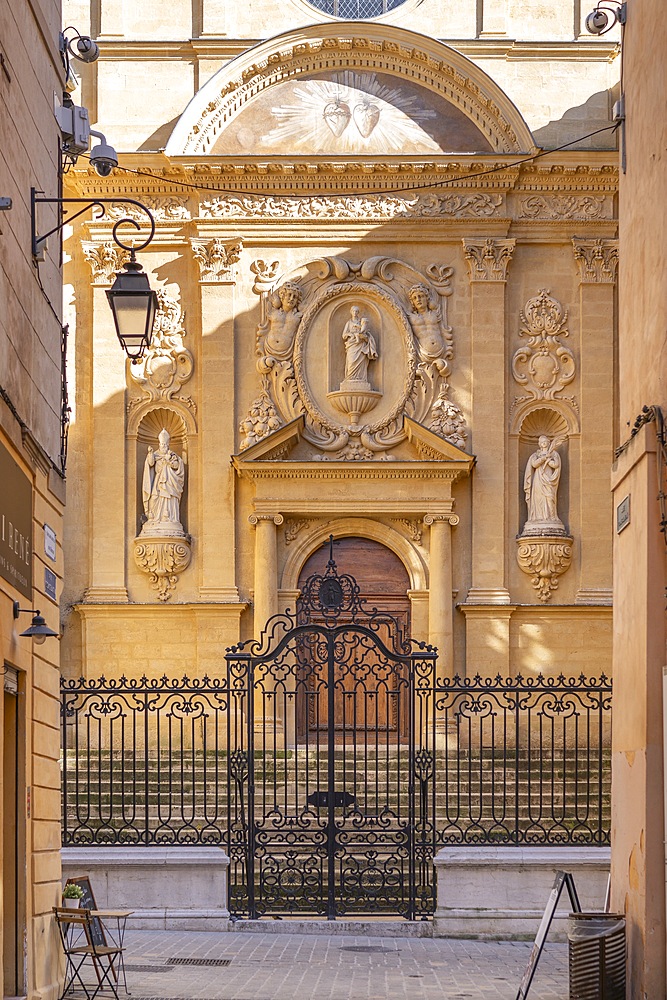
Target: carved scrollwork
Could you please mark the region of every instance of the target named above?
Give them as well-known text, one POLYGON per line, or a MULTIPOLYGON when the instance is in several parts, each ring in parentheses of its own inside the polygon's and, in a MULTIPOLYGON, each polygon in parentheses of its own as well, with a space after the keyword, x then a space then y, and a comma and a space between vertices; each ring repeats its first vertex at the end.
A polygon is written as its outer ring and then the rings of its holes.
POLYGON ((460 195, 428 193, 412 197, 407 196, 371 195, 331 196, 326 198, 316 195, 302 197, 252 194, 221 196, 201 203, 201 216, 205 218, 242 219, 249 218, 316 220, 330 219, 343 220, 388 220, 396 218, 411 219, 449 217, 474 218, 488 218, 497 215, 503 202, 503 196, 478 192, 468 195, 460 195))
POLYGON ((157 591, 159 600, 166 602, 171 598, 180 574, 189 566, 191 559, 191 546, 188 538, 170 539, 151 539, 141 536, 135 540, 134 551, 135 561, 139 569, 148 574, 151 587, 157 591))
POLYGON ((589 220, 603 218, 605 214, 606 199, 602 196, 584 195, 555 195, 548 197, 540 195, 530 195, 519 200, 519 218, 558 220, 585 219, 589 220))
POLYGON ((530 396, 515 398, 514 406, 526 399, 544 400, 565 399, 576 409, 576 401, 571 397, 561 397, 562 390, 574 380, 576 372, 575 360, 572 351, 561 343, 561 339, 569 335, 565 325, 567 321, 567 312, 559 302, 549 294, 548 289, 542 289, 537 296, 529 299, 520 315, 522 325, 520 336, 528 338, 528 342, 515 352, 512 364, 513 376, 520 385, 527 386, 530 396))
POLYGON ((141 361, 129 367, 130 379, 144 390, 144 397, 132 397, 128 404, 128 410, 148 399, 159 400, 178 399, 194 411, 197 407, 190 396, 175 395, 192 375, 194 367, 193 356, 183 343, 185 337, 184 316, 178 301, 161 288, 158 292, 158 308, 155 319, 151 347, 141 361))
POLYGON ((517 538, 517 560, 522 571, 531 577, 531 584, 537 592, 541 602, 547 603, 558 586, 559 579, 571 565, 573 539, 560 537, 543 537, 531 539, 517 538))

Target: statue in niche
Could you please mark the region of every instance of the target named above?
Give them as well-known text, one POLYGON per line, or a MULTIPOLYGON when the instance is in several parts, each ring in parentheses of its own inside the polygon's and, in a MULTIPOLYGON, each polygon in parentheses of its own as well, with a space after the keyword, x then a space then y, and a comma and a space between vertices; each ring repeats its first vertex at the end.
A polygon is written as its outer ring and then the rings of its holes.
POLYGON ((346 353, 344 383, 363 383, 370 388, 368 381, 368 368, 370 361, 378 359, 377 345, 374 338, 370 331, 368 318, 362 317, 359 306, 353 305, 350 311, 350 318, 345 324, 342 335, 346 353))
POLYGON ((294 340, 302 315, 298 308, 301 300, 301 290, 295 282, 286 281, 275 291, 268 297, 266 322, 258 329, 258 353, 262 355, 259 366, 261 372, 266 373, 277 363, 288 363, 292 356, 294 340))
POLYGON ((445 378, 449 373, 448 360, 453 357, 453 345, 450 329, 443 324, 440 304, 434 306, 429 289, 423 284, 416 284, 410 288, 408 293, 412 309, 409 317, 416 341, 420 361, 425 365, 433 365, 438 373, 445 378))
POLYGON ((185 482, 185 468, 183 459, 170 449, 170 435, 164 427, 158 436, 159 446, 156 452, 149 446, 144 466, 142 489, 143 505, 146 519, 140 534, 155 535, 162 535, 170 537, 184 536, 185 532, 180 521, 180 502, 185 482))
POLYGON ((541 435, 538 440, 538 449, 529 458, 525 469, 524 482, 524 490, 528 513, 528 517, 522 535, 536 535, 565 534, 564 525, 558 516, 557 507, 558 488, 561 472, 561 459, 556 449, 563 439, 556 438, 551 440, 545 435, 541 435))

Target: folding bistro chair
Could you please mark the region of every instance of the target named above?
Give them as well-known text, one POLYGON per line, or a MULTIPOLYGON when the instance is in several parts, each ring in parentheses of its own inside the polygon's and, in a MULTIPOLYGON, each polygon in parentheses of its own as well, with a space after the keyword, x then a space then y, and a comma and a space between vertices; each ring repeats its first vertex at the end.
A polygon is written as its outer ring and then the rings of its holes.
POLYGON ((120 1000, 118 993, 119 971, 124 971, 123 958, 123 945, 119 943, 100 943, 99 924, 99 917, 93 917, 90 910, 59 907, 54 907, 53 911, 55 915, 66 959, 65 981, 60 1000, 78 983, 86 996, 87 1000, 94 1000, 103 988, 108 985, 116 1000, 120 1000), (86 963, 92 964, 95 971, 97 984, 85 983, 82 973, 86 963))

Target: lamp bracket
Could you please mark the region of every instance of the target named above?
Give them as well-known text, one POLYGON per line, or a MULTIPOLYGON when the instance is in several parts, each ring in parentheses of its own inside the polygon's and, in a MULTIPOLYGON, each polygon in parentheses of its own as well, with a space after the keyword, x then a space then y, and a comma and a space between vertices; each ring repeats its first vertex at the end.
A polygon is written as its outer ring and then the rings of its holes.
POLYGON ((93 199, 58 197, 44 197, 43 193, 31 187, 31 232, 33 257, 37 258, 46 240, 56 232, 61 232, 64 226, 83 214, 89 209, 93 208, 98 210, 93 219, 99 219, 106 215, 106 205, 134 205, 144 212, 149 220, 150 232, 146 239, 138 244, 130 245, 123 242, 118 235, 119 226, 129 225, 138 231, 142 228, 139 222, 129 216, 118 219, 112 228, 112 238, 117 245, 131 254, 133 260, 136 252, 145 249, 155 236, 155 220, 149 208, 137 200, 124 197, 118 198, 97 198, 93 199), (60 220, 57 225, 42 235, 37 236, 36 217, 36 208, 37 204, 55 204, 61 206, 68 204, 79 204, 83 206, 79 210, 66 215, 62 211, 60 220))
POLYGON ((40 610, 36 609, 25 609, 20 607, 20 601, 13 601, 13 617, 16 621, 21 613, 30 613, 34 615, 39 615, 41 614, 40 610))

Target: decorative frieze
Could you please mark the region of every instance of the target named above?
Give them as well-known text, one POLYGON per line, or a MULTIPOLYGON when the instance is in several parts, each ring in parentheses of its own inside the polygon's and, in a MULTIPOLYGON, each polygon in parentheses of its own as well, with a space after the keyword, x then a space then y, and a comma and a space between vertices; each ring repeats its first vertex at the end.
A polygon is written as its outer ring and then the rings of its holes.
POLYGON ((200 273, 200 279, 201 283, 234 282, 236 275, 235 265, 239 260, 243 246, 242 241, 238 240, 231 242, 216 238, 209 241, 197 239, 191 239, 191 243, 193 254, 199 265, 200 273))
MULTIPOLYGON (((170 195, 166 196, 152 195, 142 195, 141 201, 150 211, 156 222, 166 223, 188 221, 191 217, 191 212, 186 198, 170 195)), ((118 218, 125 217, 135 219, 142 224, 146 224, 146 213, 136 205, 124 202, 120 196, 118 201, 107 207, 106 214, 111 218, 118 218)))
POLYGON ((470 281, 506 281, 508 266, 513 254, 516 242, 514 239, 463 239, 465 257, 468 265, 470 281))
POLYGON ((522 325, 519 336, 527 338, 527 342, 515 352, 512 364, 513 379, 528 390, 529 395, 515 398, 514 405, 529 399, 544 400, 566 399, 576 410, 577 404, 573 397, 561 397, 562 390, 574 380, 576 372, 575 361, 572 351, 562 343, 562 339, 570 335, 566 328, 567 312, 559 302, 549 294, 549 289, 541 289, 538 295, 529 299, 520 315, 522 325))
POLYGON ((113 242, 102 243, 87 241, 82 241, 81 245, 85 257, 91 268, 92 274, 91 283, 95 286, 110 285, 114 280, 117 272, 121 270, 126 262, 130 260, 130 253, 113 242))
POLYGON ((360 220, 383 221, 399 218, 412 219, 443 218, 489 218, 499 215, 503 204, 503 196, 499 194, 476 193, 463 195, 428 193, 414 196, 384 195, 323 196, 315 195, 296 197, 285 195, 235 195, 221 196, 202 202, 200 212, 202 218, 229 219, 254 219, 258 218, 312 220, 360 220))
POLYGON ((607 200, 604 196, 563 194, 541 195, 535 194, 519 198, 519 218, 524 219, 567 220, 596 220, 608 217, 607 200))
POLYGON ((541 602, 546 603, 551 599, 553 592, 558 588, 559 579, 571 565, 573 538, 558 536, 550 537, 544 536, 539 538, 517 538, 517 560, 522 571, 531 577, 531 583, 538 595, 541 602))
POLYGON ((618 240, 606 239, 584 239, 575 237, 572 241, 575 259, 579 267, 581 283, 614 283, 616 280, 618 264, 618 240))

